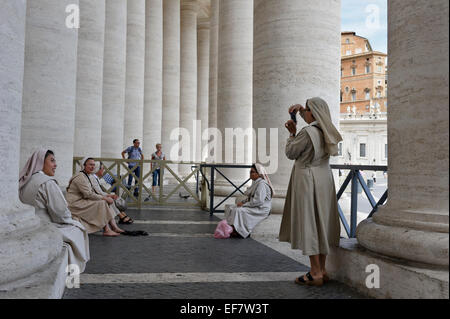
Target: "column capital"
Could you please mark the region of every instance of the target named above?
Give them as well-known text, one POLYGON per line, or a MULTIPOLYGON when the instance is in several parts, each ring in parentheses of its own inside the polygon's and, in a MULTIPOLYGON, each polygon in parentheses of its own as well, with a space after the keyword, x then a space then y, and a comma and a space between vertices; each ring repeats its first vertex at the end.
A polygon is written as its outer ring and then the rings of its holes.
POLYGON ((193 11, 196 13, 198 13, 200 7, 198 2, 196 1, 198 0, 181 0, 181 10, 183 11, 187 10, 188 11, 193 11))

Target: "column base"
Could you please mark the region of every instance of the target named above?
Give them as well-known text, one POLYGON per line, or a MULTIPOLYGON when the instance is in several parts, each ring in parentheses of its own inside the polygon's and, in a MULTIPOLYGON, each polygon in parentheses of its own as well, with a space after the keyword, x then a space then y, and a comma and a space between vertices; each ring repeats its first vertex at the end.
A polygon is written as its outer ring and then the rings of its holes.
POLYGON ((61 299, 64 293, 67 275, 66 270, 68 263, 68 250, 64 246, 59 256, 49 264, 46 268, 39 272, 34 273, 26 278, 0 286, 0 299, 61 299))
POLYGON ((449 299, 449 276, 448 267, 438 267, 430 265, 408 262, 401 259, 386 257, 370 251, 359 245, 356 239, 341 239, 340 248, 332 247, 327 259, 327 270, 332 279, 342 282, 356 289, 362 293, 374 298, 415 299, 449 299), (366 266, 376 264, 380 271, 380 287, 371 289, 366 286, 366 279, 372 272, 366 272, 366 266))
POLYGON ((356 236, 360 245, 367 249, 380 254, 396 258, 433 265, 446 266, 448 269, 449 263, 449 234, 445 233, 425 231, 410 228, 386 225, 378 223, 371 218, 363 221, 357 226, 356 236))

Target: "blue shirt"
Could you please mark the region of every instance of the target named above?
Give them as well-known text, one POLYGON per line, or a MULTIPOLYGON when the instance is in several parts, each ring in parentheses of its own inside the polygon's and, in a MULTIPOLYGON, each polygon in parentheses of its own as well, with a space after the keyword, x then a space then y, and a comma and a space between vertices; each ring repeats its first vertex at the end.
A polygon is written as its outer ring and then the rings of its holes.
MULTIPOLYGON (((142 158, 141 153, 142 155, 142 151, 140 147, 138 148, 133 147, 135 146, 129 146, 125 151, 127 154, 128 152, 128 159, 136 159, 140 160, 142 158)), ((129 161, 129 165, 132 166, 136 165, 138 163, 130 162, 129 161)))

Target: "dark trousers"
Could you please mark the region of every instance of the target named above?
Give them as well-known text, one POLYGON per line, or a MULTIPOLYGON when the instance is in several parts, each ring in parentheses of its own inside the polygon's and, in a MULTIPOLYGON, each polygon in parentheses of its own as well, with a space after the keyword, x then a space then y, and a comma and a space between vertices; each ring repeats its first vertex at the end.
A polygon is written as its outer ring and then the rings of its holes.
MULTIPOLYGON (((138 165, 128 165, 128 167, 130 170, 135 166, 137 166, 135 170, 134 169, 134 173, 138 179, 140 176, 140 166, 138 165)), ((131 187, 133 176, 131 173, 128 177, 128 187, 131 188, 131 187)), ((137 194, 138 192, 138 188, 136 187, 134 191, 134 194, 137 194)), ((135 179, 135 185, 139 183, 139 180, 137 179, 135 179)))

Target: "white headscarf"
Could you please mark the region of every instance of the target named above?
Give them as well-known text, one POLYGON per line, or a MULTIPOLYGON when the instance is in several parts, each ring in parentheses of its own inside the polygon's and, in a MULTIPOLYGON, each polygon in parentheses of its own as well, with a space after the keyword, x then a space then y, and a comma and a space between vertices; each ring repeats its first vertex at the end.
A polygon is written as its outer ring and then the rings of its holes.
POLYGON ((338 155, 338 143, 342 141, 343 139, 341 135, 334 125, 332 121, 328 105, 324 100, 318 97, 307 99, 306 105, 310 110, 315 119, 318 123, 318 125, 322 130, 324 136, 325 144, 325 150, 329 155, 334 156, 338 155))
POLYGON ((274 189, 272 184, 265 169, 261 164, 257 163, 255 164, 257 172, 261 177, 262 178, 266 181, 270 188, 272 193, 272 198, 275 194, 274 189))
POLYGON ((40 148, 34 152, 28 160, 24 167, 21 171, 19 175, 19 190, 30 180, 33 174, 42 170, 44 166, 45 158, 46 152, 47 154, 48 149, 44 148, 40 148))
POLYGON ((85 164, 88 159, 92 157, 85 157, 79 162, 81 167, 81 171, 83 171, 85 168, 85 164))

